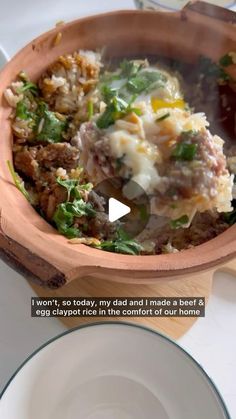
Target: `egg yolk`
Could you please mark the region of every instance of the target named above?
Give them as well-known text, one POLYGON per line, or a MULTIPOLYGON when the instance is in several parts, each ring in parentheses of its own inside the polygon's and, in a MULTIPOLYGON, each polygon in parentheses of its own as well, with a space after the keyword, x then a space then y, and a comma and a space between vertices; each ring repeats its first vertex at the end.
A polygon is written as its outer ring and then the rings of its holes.
POLYGON ((165 100, 153 97, 152 99, 151 97, 151 103, 153 111, 156 112, 161 109, 166 108, 174 108, 185 109, 186 105, 185 101, 183 99, 179 99, 172 101, 165 101, 165 100))

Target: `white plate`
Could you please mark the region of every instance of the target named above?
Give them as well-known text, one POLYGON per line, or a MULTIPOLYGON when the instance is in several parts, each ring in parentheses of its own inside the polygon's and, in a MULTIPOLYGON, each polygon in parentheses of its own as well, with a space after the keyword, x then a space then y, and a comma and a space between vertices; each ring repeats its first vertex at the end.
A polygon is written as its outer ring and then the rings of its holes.
POLYGON ((229 419, 229 415, 219 394, 210 379, 199 365, 182 349, 178 345, 167 338, 151 330, 126 323, 101 323, 82 327, 66 333, 51 341, 34 353, 15 374, 3 392, 0 404, 0 418, 5 419, 168 419, 229 419))

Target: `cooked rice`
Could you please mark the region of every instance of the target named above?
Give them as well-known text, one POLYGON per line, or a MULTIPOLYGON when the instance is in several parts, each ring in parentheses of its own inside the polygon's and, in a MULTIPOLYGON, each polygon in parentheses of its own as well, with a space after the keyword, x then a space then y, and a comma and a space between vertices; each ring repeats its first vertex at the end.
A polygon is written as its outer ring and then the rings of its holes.
MULTIPOLYGON (((49 222, 54 222, 56 211, 66 200, 70 194, 57 181, 77 182, 77 192, 82 200, 97 210, 95 218, 75 217, 71 228, 81 232, 82 237, 78 236, 71 241, 75 244, 85 244, 98 247, 106 240, 114 240, 118 225, 111 225, 105 212, 103 198, 89 192, 92 187, 91 182, 95 185, 105 178, 115 176, 136 181, 150 196, 152 213, 151 222, 147 229, 140 237, 143 247, 142 254, 174 253, 180 250, 201 244, 227 229, 229 225, 225 219, 223 214, 232 211, 232 200, 236 198, 234 179, 236 172, 236 149, 230 146, 227 151, 227 161, 223 150, 224 142, 219 136, 210 134, 210 125, 204 112, 195 112, 188 107, 183 98, 179 78, 174 74, 159 66, 159 70, 166 79, 165 85, 157 85, 151 96, 145 93, 136 97, 132 105, 135 109, 119 118, 109 127, 99 130, 96 124, 98 119, 105 111, 107 106, 102 97, 99 84, 102 67, 101 53, 81 50, 72 54, 59 57, 40 78, 38 85, 41 100, 45 105, 46 113, 37 115, 38 99, 31 91, 21 92, 27 80, 25 73, 4 92, 5 98, 13 110, 11 115, 14 138, 13 148, 15 167, 25 181, 25 185, 36 207, 49 222), (193 138, 188 134, 187 143, 193 146, 197 145, 197 153, 194 159, 181 162, 173 159, 173 152, 180 142, 183 133, 195 133, 193 138), (49 138, 44 139, 46 120, 51 117, 58 123, 60 140, 54 142, 49 138), (170 227, 170 219, 177 220, 183 216, 188 216, 188 222, 181 228, 174 230, 170 227), (92 115, 89 115, 89 106, 92 106, 92 115), (19 105, 23 102, 24 108, 19 110, 19 105), (86 183, 88 189, 79 188, 86 183)), ((145 71, 153 71, 147 60, 136 60, 135 64, 140 64, 145 71)), ((129 182, 123 188, 123 194, 130 197, 129 182)), ((60 42, 62 35, 59 31, 54 41, 55 46, 60 42)), ((228 106, 227 97, 221 102, 228 106)), ((235 52, 230 55, 235 62, 235 52)))

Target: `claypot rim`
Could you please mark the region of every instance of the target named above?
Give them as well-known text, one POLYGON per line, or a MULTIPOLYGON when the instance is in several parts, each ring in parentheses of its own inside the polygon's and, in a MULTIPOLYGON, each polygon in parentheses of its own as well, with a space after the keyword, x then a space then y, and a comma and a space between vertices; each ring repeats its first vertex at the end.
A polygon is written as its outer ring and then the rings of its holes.
MULTIPOLYGON (((154 276, 158 271, 163 275, 176 275, 203 270, 222 264, 236 256, 236 224, 215 238, 193 248, 184 250, 175 254, 170 254, 139 256, 131 256, 120 254, 111 253, 81 245, 73 246, 73 252, 82 256, 87 256, 85 265, 90 263, 94 267, 106 269, 110 273, 126 271, 133 272, 139 272, 148 276, 154 276)), ((21 58, 22 54, 34 45, 35 45, 58 33, 58 31, 62 32, 82 23, 90 22, 96 20, 117 16, 133 15, 145 17, 151 14, 158 18, 162 17, 165 12, 155 11, 155 12, 135 10, 118 10, 112 12, 97 14, 80 18, 54 28, 40 35, 17 52, 0 73, 0 84, 3 77, 14 64, 21 58)), ((67 238, 55 234, 55 230, 48 239, 52 243, 58 240, 61 246, 67 244, 67 238)), ((171 13, 173 19, 181 18, 181 12, 171 13)), ((38 213, 34 218, 38 217, 38 223, 46 223, 38 213)), ((9 185, 9 193, 16 193, 15 187, 9 185)), ((53 248, 49 252, 49 257, 52 256, 53 248)), ((35 211, 31 206, 31 212, 32 216, 35 211)), ((9 183, 9 173, 5 177, 9 183)), ((25 202, 24 206, 31 204, 25 202)), ((18 200, 23 198, 18 195, 18 200)), ((70 245, 71 253, 72 251, 72 246, 70 245)), ((2 167, 2 159, 0 164, 2 167)), ((11 240, 11 235, 8 236, 11 240)))

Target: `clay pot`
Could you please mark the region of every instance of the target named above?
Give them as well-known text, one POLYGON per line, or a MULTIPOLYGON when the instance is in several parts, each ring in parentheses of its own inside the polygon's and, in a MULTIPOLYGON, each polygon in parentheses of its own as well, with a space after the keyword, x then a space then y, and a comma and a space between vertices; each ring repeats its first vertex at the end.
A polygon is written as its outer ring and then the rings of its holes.
POLYGON ((107 46, 107 53, 113 56, 123 56, 133 54, 163 54, 192 62, 200 54, 206 55, 215 60, 230 50, 236 50, 236 33, 235 28, 236 14, 198 2, 185 8, 182 12, 176 13, 133 11, 121 11, 84 18, 58 27, 34 40, 19 52, 6 66, 0 74, 0 125, 1 129, 0 182, 1 193, 0 198, 0 244, 2 256, 25 274, 32 277, 48 287, 56 288, 79 277, 89 276, 118 282, 148 284, 164 278, 169 279, 188 277, 190 273, 202 272, 230 263, 231 270, 236 270, 236 226, 232 227, 216 238, 198 247, 175 254, 152 256, 131 256, 109 253, 82 245, 71 245, 66 238, 58 234, 44 219, 39 216, 13 184, 5 161, 12 159, 12 136, 8 117, 11 112, 3 97, 3 91, 16 77, 23 68, 34 81, 60 55, 79 49, 95 49, 107 46), (55 40, 60 31, 62 40, 57 44, 55 40))

